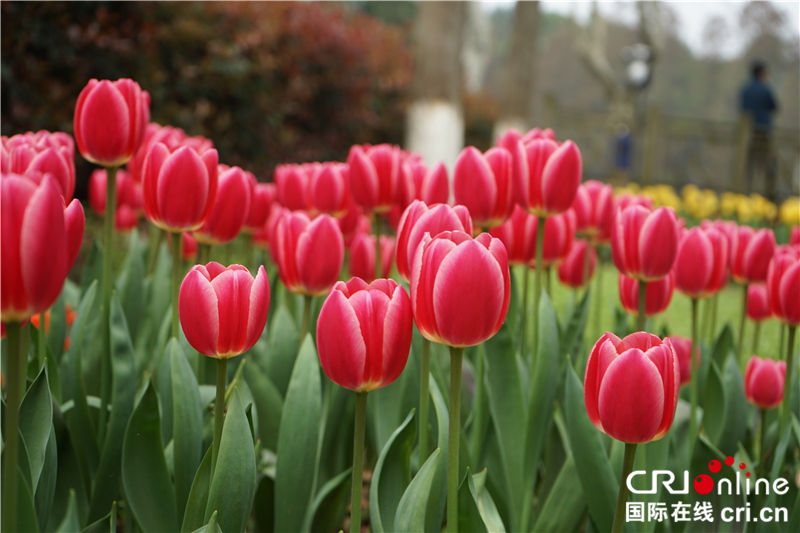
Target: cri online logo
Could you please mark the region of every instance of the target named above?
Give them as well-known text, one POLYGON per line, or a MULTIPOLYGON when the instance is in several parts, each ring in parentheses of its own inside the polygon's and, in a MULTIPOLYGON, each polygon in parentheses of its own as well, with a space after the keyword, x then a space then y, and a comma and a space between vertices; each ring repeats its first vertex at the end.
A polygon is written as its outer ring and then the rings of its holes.
MULTIPOLYGON (((693 484, 696 491, 697 492, 704 495, 708 494, 714 489, 714 481, 709 475, 701 474, 695 479, 693 484)), ((713 473, 718 473, 721 468, 721 463, 716 459, 709 462, 708 468, 713 473)), ((725 460, 725 465, 732 466, 734 463, 734 458, 728 455, 725 460)), ((740 463, 739 468, 743 471, 746 467, 746 463, 740 463)), ((746 477, 750 478, 750 472, 745 472, 746 477)))

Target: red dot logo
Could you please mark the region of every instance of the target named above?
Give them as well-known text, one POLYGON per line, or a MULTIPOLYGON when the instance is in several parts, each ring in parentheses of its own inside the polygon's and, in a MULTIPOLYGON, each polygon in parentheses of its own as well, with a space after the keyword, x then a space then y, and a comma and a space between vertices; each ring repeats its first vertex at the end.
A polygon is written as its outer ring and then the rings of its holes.
POLYGON ((729 466, 732 466, 734 463, 734 458, 731 456, 727 456, 725 460, 725 464, 729 466))
POLYGON ((709 470, 713 473, 715 473, 719 472, 721 468, 721 464, 720 461, 716 460, 711 460, 713 461, 710 461, 708 466, 709 470))
POLYGON ((694 487, 696 491, 700 494, 705 495, 710 493, 713 489, 714 485, 714 480, 709 476, 704 474, 700 474, 694 481, 694 487))
POLYGON ((746 472, 746 477, 750 477, 750 472, 746 472))
POLYGON ((743 463, 740 463, 739 467, 742 471, 743 470, 746 468, 746 464, 742 462, 743 463))

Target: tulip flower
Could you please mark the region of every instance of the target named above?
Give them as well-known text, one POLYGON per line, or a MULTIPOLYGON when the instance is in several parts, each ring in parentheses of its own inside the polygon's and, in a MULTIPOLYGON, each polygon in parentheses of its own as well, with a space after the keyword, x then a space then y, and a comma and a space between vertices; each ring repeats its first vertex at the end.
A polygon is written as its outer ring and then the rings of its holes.
MULTIPOLYGON (((129 231, 138 225, 139 217, 143 207, 143 196, 141 186, 134 181, 131 175, 120 168, 116 173, 115 179, 116 207, 114 227, 118 231, 122 232, 129 231)), ((105 215, 107 189, 107 169, 95 169, 89 178, 89 200, 90 206, 94 212, 100 215, 105 215)))
POLYGON ((344 239, 345 247, 349 248, 356 235, 360 233, 370 233, 372 226, 372 222, 355 203, 351 202, 347 213, 341 218, 337 220, 344 239))
POLYGON ((661 279, 671 271, 676 259, 680 236, 679 234, 677 217, 671 208, 661 207, 651 211, 641 205, 633 205, 618 213, 612 227, 612 258, 619 271, 629 277, 647 282, 661 279))
MULTIPOLYGON (((647 283, 645 293, 645 317, 649 318, 666 310, 671 301, 675 286, 675 276, 672 272, 665 277, 655 282, 647 283)), ((619 290, 620 300, 625 310, 634 317, 639 317, 639 281, 621 274, 619 276, 619 290)))
POLYGON ((189 146, 200 154, 215 147, 211 141, 201 136, 188 137, 182 129, 169 126, 162 126, 156 123, 151 123, 146 126, 144 138, 141 145, 127 165, 128 171, 137 183, 141 183, 143 179, 145 158, 154 143, 161 143, 168 147, 170 153, 183 146, 189 146))
POLYGON ((410 282, 412 263, 416 250, 424 235, 428 233, 433 237, 444 231, 462 231, 471 235, 473 231, 472 219, 466 207, 462 206, 451 207, 445 204, 434 205, 430 207, 423 201, 415 200, 404 212, 399 223, 397 233, 397 249, 396 258, 398 273, 405 281, 410 282))
POLYGON ((691 363, 691 355, 693 343, 692 339, 678 336, 669 336, 668 338, 671 342, 675 351, 678 360, 680 372, 680 386, 691 382, 693 373, 692 366, 696 369, 700 368, 701 353, 699 345, 694 347, 695 358, 693 366, 691 363))
POLYGON ((744 379, 745 393, 748 401, 755 406, 763 410, 774 408, 781 404, 785 392, 786 365, 785 361, 778 361, 753 355, 747 365, 744 379))
POLYGON ((450 190, 449 189, 449 181, 447 169, 444 164, 440 162, 432 167, 428 168, 421 161, 417 161, 410 164, 411 168, 415 192, 414 199, 422 201, 429 205, 440 203, 448 203, 450 190))
POLYGON ((608 242, 615 211, 614 208, 613 187, 594 180, 589 180, 579 186, 572 208, 576 216, 576 233, 587 238, 594 244, 598 244, 608 242))
POLYGON ((392 209, 400 177, 401 153, 397 147, 387 144, 375 145, 377 146, 364 147, 357 145, 351 147, 347 162, 349 169, 350 188, 353 200, 367 213, 376 212, 383 215, 392 209))
POLYGON ((139 84, 129 79, 121 79, 115 82, 92 79, 80 93, 76 106, 74 118, 74 133, 78 148, 84 158, 91 162, 108 168, 120 166, 131 159, 143 141, 150 114, 150 97, 148 91, 142 91, 139 84))
POLYGON ((511 217, 501 225, 490 229, 490 234, 494 237, 500 239, 506 248, 510 265, 524 265, 535 264, 537 218, 523 209, 519 205, 515 205, 511 217))
POLYGON ((368 392, 392 383, 404 369, 410 351, 413 323, 410 301, 404 289, 391 279, 378 279, 369 284, 356 277, 347 282, 337 282, 323 304, 317 324, 317 343, 320 362, 327 376, 338 385, 356 392, 354 435, 354 456, 351 491, 352 500, 351 513, 351 531, 360 531, 361 523, 360 513, 363 485, 362 474, 367 398, 368 392))
MULTIPOLYGON (((350 247, 349 270, 351 276, 355 278, 359 278, 367 282, 371 282, 375 279, 376 265, 375 266, 376 240, 376 236, 364 233, 360 233, 354 238, 350 247)), ((380 236, 382 242, 380 247, 382 255, 381 262, 381 273, 383 278, 388 278, 390 275, 394 252, 395 240, 391 237, 384 235, 380 236)))
POLYGON ((274 175, 274 180, 276 188, 277 200, 280 204, 291 211, 312 211, 313 208, 309 194, 309 185, 310 177, 308 174, 309 167, 296 164, 277 165, 274 175))
MULTIPOLYGON (((544 267, 548 269, 565 259, 569 254, 575 235, 575 216, 571 209, 561 214, 548 217, 545 220, 542 263, 544 267)), ((535 268, 536 264, 535 260, 528 264, 535 268)), ((538 225, 538 219, 536 224, 533 229, 536 229, 538 225)), ((534 240, 534 248, 536 245, 536 237, 534 240)))
POLYGON ((760 322, 771 317, 771 312, 768 300, 768 295, 766 285, 761 283, 754 283, 749 285, 748 290, 748 296, 747 317, 756 322, 760 322))
POLYGON ((72 137, 62 132, 51 133, 43 129, 36 133, 31 132, 15 135, 11 137, 2 136, 0 166, 2 173, 12 173, 20 175, 25 175, 39 183, 47 173, 51 174, 58 184, 60 192, 67 203, 73 198, 75 184, 74 143, 72 137))
POLYGON ((309 186, 309 197, 314 213, 326 213, 336 218, 344 216, 348 210, 350 202, 349 179, 349 170, 346 164, 329 162, 319 165, 310 177, 309 186))
POLYGON ((527 166, 527 172, 515 173, 517 180, 514 185, 517 203, 538 217, 547 217, 564 212, 572 206, 581 181, 582 171, 582 163, 580 151, 572 141, 567 141, 560 145, 551 139, 539 137, 523 144, 518 143, 516 150, 524 149, 524 157, 518 153, 514 154, 515 158, 525 162, 527 166))
POLYGON ((251 199, 251 186, 245 171, 238 167, 232 167, 225 170, 219 167, 217 190, 213 206, 209 215, 200 227, 192 233, 197 242, 209 245, 215 245, 226 244, 234 240, 243 227, 250 209, 251 199))
POLYGON ((511 172, 512 161, 511 154, 504 148, 492 148, 484 154, 470 145, 461 152, 455 166, 453 176, 453 187, 456 204, 464 205, 468 210, 476 226, 486 228, 498 226, 508 219, 513 208, 511 172))
POLYGON ((559 278, 563 284, 576 289, 582 287, 587 284, 592 277, 596 266, 597 260, 595 249, 586 241, 581 239, 577 239, 573 241, 568 257, 559 265, 558 272, 559 278))
POLYGON ((276 198, 276 194, 275 185, 271 183, 259 183, 251 172, 245 171, 250 187, 250 193, 251 201, 247 216, 242 231, 250 235, 259 231, 265 224, 270 214, 272 206, 276 198))
POLYGON ((182 326, 188 343, 201 354, 217 359, 217 380, 214 433, 213 439, 211 473, 212 477, 217 461, 224 420, 227 360, 248 351, 258 340, 266 325, 270 299, 269 279, 262 265, 255 278, 242 265, 232 265, 227 268, 214 261, 204 265, 194 265, 180 285, 179 313, 182 326))
POLYGON ((791 227, 790 233, 789 244, 796 247, 800 245, 800 225, 796 225, 791 227))

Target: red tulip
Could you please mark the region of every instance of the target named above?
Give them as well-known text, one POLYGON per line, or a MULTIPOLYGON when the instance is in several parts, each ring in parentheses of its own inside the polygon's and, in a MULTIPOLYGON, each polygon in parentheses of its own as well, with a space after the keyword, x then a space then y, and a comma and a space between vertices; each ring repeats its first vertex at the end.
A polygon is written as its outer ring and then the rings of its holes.
POLYGON ((274 233, 277 223, 285 212, 290 212, 275 202, 270 206, 269 215, 264 225, 256 232, 252 236, 252 241, 254 245, 268 249, 270 248, 274 233))
POLYGON ((214 148, 199 152, 190 146, 183 146, 171 151, 167 145, 158 142, 152 145, 145 162, 142 183, 146 216, 152 222, 166 231, 173 232, 191 231, 199 228, 211 213, 217 192, 218 174, 218 154, 214 148))
POLYGON ((344 239, 345 247, 349 248, 355 236, 360 233, 370 233, 372 227, 372 223, 368 217, 364 214, 362 209, 352 201, 347 212, 342 218, 337 220, 344 239))
POLYGON ((705 230, 698 226, 682 234, 675 263, 675 279, 677 289, 691 298, 705 298, 719 290, 726 280, 727 266, 727 239, 714 228, 705 230))
POLYGON ((449 197, 449 181, 447 169, 443 163, 437 163, 435 166, 428 168, 420 161, 411 162, 411 167, 415 191, 414 199, 420 200, 429 205, 440 203, 448 203, 449 197))
POLYGON ((150 94, 146 91, 142 91, 139 84, 129 79, 122 79, 115 81, 91 79, 79 95, 74 116, 74 133, 78 148, 85 159, 101 166, 109 167, 122 165, 130 160, 142 143, 150 116, 150 94))
POLYGON ((732 243, 736 233, 737 233, 738 227, 735 221, 728 221, 720 219, 712 220, 705 219, 701 221, 701 227, 706 230, 714 228, 724 236, 727 242, 727 246, 729 253, 729 262, 732 262, 732 257, 730 257, 732 249, 732 243))
POLYGON ((439 233, 434 239, 426 233, 415 253, 412 269, 411 296, 415 320, 420 333, 429 340, 455 347, 465 347, 479 344, 490 338, 499 330, 505 319, 510 299, 510 279, 506 250, 500 241, 485 232, 474 239, 466 233, 457 231, 439 233))
POLYGON ((200 228, 193 232, 193 236, 201 243, 212 245, 226 244, 234 240, 244 225, 250 208, 251 200, 251 190, 248 178, 244 171, 238 167, 231 167, 224 171, 221 165, 218 169, 218 183, 216 196, 210 213, 200 228))
MULTIPOLYGON (((561 214, 547 217, 545 221, 545 226, 543 248, 543 263, 546 268, 554 265, 567 258, 574 240, 575 234, 575 215, 571 209, 561 214)), ((535 268, 535 259, 529 263, 532 268, 535 268)), ((537 232, 538 220, 533 232, 537 232)), ((534 239, 534 248, 536 245, 536 239, 534 239)))
POLYGON ((781 321, 791 326, 800 326, 800 254, 796 248, 785 246, 778 249, 771 260, 768 268, 767 283, 769 305, 772 313, 781 321))
POLYGON ((378 279, 369 284, 358 278, 354 278, 346 283, 340 281, 336 283, 322 306, 317 323, 317 343, 320 362, 327 376, 338 385, 359 392, 367 392, 390 384, 396 380, 405 367, 410 349, 413 323, 410 301, 404 289, 391 279, 378 279))
POLYGON ((303 295, 316 296, 326 293, 338 279, 342 267, 344 252, 344 245, 342 235, 336 220, 324 213, 311 220, 305 212, 284 213, 278 221, 272 238, 270 250, 277 265, 280 279, 289 291, 303 295))
POLYGON ((198 243, 187 231, 181 234, 182 241, 181 254, 183 261, 192 261, 196 259, 198 247, 198 243))
MULTIPOLYGON (((354 238, 349 248, 350 252, 349 263, 349 272, 352 277, 359 278, 369 283, 375 279, 376 265, 375 267, 376 241, 375 235, 371 235, 366 233, 359 233, 354 238)), ((395 239, 385 235, 381 235, 381 277, 386 278, 390 277, 392 263, 394 256, 395 239)))
POLYGON ((677 218, 672 208, 661 207, 651 211, 641 205, 633 205, 616 214, 612 229, 611 247, 613 261, 621 273, 633 278, 650 282, 663 278, 671 271, 676 259, 680 236, 677 218))
POLYGON ((732 274, 735 281, 742 284, 757 282, 762 282, 766 280, 768 267, 776 247, 774 232, 770 229, 755 230, 747 226, 740 226, 733 240, 732 253, 733 258, 732 269, 732 274))
POLYGON ((490 229, 490 234, 494 237, 500 239, 507 251, 510 265, 527 265, 535 262, 537 230, 537 217, 522 209, 519 205, 515 205, 511 217, 501 225, 490 229))
POLYGON ((748 318, 756 322, 762 321, 771 317, 771 312, 768 299, 768 292, 765 284, 761 283, 753 283, 748 285, 748 295, 746 313, 748 318))
POLYGON ((201 153, 214 148, 213 142, 201 136, 188 137, 182 129, 169 126, 161 126, 156 123, 151 123, 146 126, 144 138, 138 150, 127 164, 128 171, 137 183, 143 182, 145 159, 152 145, 159 142, 167 146, 171 153, 181 146, 188 146, 201 153))
POLYGON ((311 200, 309 196, 309 184, 310 178, 307 172, 307 168, 297 164, 286 164, 275 167, 274 180, 276 188, 277 200, 280 204, 291 211, 311 211, 312 207, 311 200))
POLYGON ((440 204, 429 207, 422 201, 416 200, 405 210, 400 220, 397 232, 397 248, 396 259, 398 272, 402 279, 410 282, 411 276, 412 264, 416 250, 426 233, 428 233, 433 237, 444 231, 462 231, 471 235, 473 230, 472 220, 468 211, 464 206, 451 207, 445 204, 440 204))
POLYGON ((750 403, 762 409, 771 409, 777 407, 783 401, 786 371, 786 361, 778 361, 753 355, 747 365, 744 380, 746 397, 750 403))
POLYGON ((122 205, 115 211, 115 229, 120 232, 128 232, 138 226, 139 220, 139 214, 127 205, 122 205))
MULTIPOLYGON (((671 271, 668 275, 655 282, 648 282, 645 291, 645 315, 647 318, 661 313, 666 310, 670 303, 675 286, 675 273, 671 271)), ((627 277, 623 274, 619 274, 619 293, 621 302, 626 311, 633 316, 638 316, 639 280, 627 277)))
POLYGON ((351 147, 347 162, 349 166, 350 189, 354 201, 367 213, 375 212, 386 213, 392 209, 400 177, 401 152, 397 147, 387 144, 382 144, 376 146, 364 147, 357 145, 351 147))
POLYGON ((800 225, 792 226, 790 233, 789 244, 793 246, 800 246, 800 225))
POLYGON ((527 164, 527 171, 515 172, 515 177, 518 181, 513 185, 516 192, 516 201, 530 212, 538 216, 547 217, 564 212, 572 206, 581 181, 582 171, 581 155, 577 146, 571 141, 567 141, 560 145, 551 139, 539 137, 528 142, 522 141, 517 144, 515 158, 527 164))
POLYGON ((57 180, 51 175, 46 175, 39 185, 25 177, 14 174, 3 174, 0 180, 2 191, 0 198, 2 205, 2 218, 0 247, 2 251, 0 269, 0 319, 4 322, 22 322, 32 315, 46 311, 58 298, 67 275, 75 262, 82 241, 85 221, 82 205, 78 200, 72 200, 66 208, 57 180))
POLYGON ((232 265, 226 268, 214 261, 204 265, 194 265, 181 284, 179 299, 180 322, 189 344, 199 352, 210 357, 224 359, 239 355, 250 349, 260 337, 266 324, 270 298, 269 280, 263 266, 259 267, 255 280, 246 268, 240 265, 232 265))
POLYGON ((462 151, 456 163, 453 176, 453 186, 456 204, 464 205, 468 210, 476 226, 487 228, 498 226, 508 219, 513 208, 511 172, 512 162, 511 154, 504 148, 492 148, 484 154, 470 145, 462 151))
MULTIPOLYGON (((669 336, 668 338, 672 344, 678 360, 680 372, 680 386, 690 382, 692 377, 691 351, 692 339, 678 336, 669 336)), ((694 367, 699 369, 700 365, 701 355, 700 346, 695 346, 695 356, 694 367)))
POLYGON ((54 177, 65 201, 69 201, 73 198, 75 184, 74 143, 71 136, 62 132, 51 133, 43 129, 36 133, 31 132, 15 135, 11 137, 2 136, 2 155, 0 159, 0 166, 3 173, 10 173, 25 175, 38 183, 43 179, 44 174, 49 173, 54 177))
POLYGON ((247 216, 242 231, 251 234, 258 232, 265 224, 270 214, 272 205, 276 197, 275 185, 271 183, 259 183, 251 172, 245 171, 250 187, 250 193, 251 201, 247 216))
POLYGON ((558 272, 559 278, 562 283, 573 288, 579 288, 587 284, 592 277, 596 266, 597 259, 595 249, 584 240, 577 239, 573 241, 569 254, 566 259, 559 265, 558 272), (586 254, 589 253, 589 266, 587 272, 586 265, 586 254))
POLYGON ((605 333, 593 347, 587 363, 584 385, 584 398, 588 416, 598 429, 613 438, 628 443, 645 443, 662 438, 669 430, 673 421, 678 400, 680 381, 678 357, 669 338, 662 340, 656 336, 645 332, 636 332, 621 340, 612 333, 605 333))
POLYGON ((329 162, 319 165, 311 176, 309 183, 309 194, 311 203, 316 213, 326 213, 336 218, 343 217, 348 210, 350 202, 349 181, 348 177, 349 171, 346 164, 329 162))
POLYGON ((589 180, 579 186, 572 208, 576 216, 576 231, 578 235, 587 237, 591 241, 597 243, 608 242, 614 215, 614 208, 613 187, 594 180, 589 180))
MULTIPOLYGON (((123 169, 118 169, 116 176, 116 196, 115 229, 122 232, 130 230, 137 226, 143 206, 143 197, 141 185, 135 182, 130 174, 123 169)), ((107 174, 105 169, 97 169, 92 172, 89 182, 89 200, 90 206, 95 213, 101 215, 105 213, 107 174)))

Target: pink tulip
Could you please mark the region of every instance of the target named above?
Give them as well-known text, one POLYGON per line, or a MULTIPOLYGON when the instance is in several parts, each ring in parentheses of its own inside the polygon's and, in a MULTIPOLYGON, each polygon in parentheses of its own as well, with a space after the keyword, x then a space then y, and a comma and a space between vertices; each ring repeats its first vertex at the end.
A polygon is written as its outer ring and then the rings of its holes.
POLYGON ((580 185, 572 205, 573 210, 576 216, 576 231, 578 235, 587 237, 591 242, 598 243, 608 242, 614 215, 614 208, 613 187, 594 180, 590 180, 580 185))
POLYGON ((456 204, 464 205, 468 210, 476 226, 486 228, 498 226, 508 219, 514 206, 513 202, 511 174, 512 161, 511 154, 504 148, 492 148, 484 154, 471 145, 461 152, 455 166, 453 178, 453 186, 456 204))
POLYGON ((783 401, 785 383, 786 369, 786 361, 778 361, 753 355, 747 365, 744 379, 745 391, 747 399, 750 403, 762 409, 771 409, 777 407, 783 401))
POLYGON ((14 174, 3 174, 0 180, 2 191, 0 198, 2 205, 2 219, 0 244, 2 261, 0 265, 0 319, 4 322, 22 322, 32 315, 46 311, 58 298, 67 275, 75 262, 82 242, 85 220, 82 205, 76 198, 66 206, 57 180, 48 173, 38 185, 26 177, 14 174))
POLYGON ((580 151, 572 141, 567 141, 560 145, 551 139, 539 137, 526 142, 522 141, 518 143, 513 157, 527 165, 527 171, 514 172, 517 181, 514 185, 517 202, 536 216, 547 217, 565 212, 572 206, 582 177, 582 163, 580 151))
POLYGON ((500 239, 507 251, 510 265, 527 265, 535 262, 537 231, 537 217, 522 209, 519 205, 515 205, 511 217, 501 225, 490 229, 490 234, 494 237, 500 239))
POLYGON ((675 350, 669 338, 662 340, 656 336, 645 332, 636 332, 621 340, 612 333, 605 333, 592 348, 587 364, 584 383, 585 405, 589 418, 598 429, 613 438, 628 443, 645 443, 662 438, 670 430, 677 406, 680 381, 679 364, 675 350))
POLYGON ((317 324, 317 342, 320 362, 327 376, 340 386, 359 392, 367 392, 390 384, 396 380, 405 367, 410 349, 413 324, 410 301, 404 289, 391 279, 378 279, 369 284, 358 278, 354 278, 346 283, 340 281, 335 284, 322 307, 317 324))
POLYGON ((269 215, 264 225, 256 232, 252 236, 252 241, 254 245, 259 246, 266 249, 270 248, 276 226, 283 214, 288 212, 290 212, 275 202, 270 206, 269 215))
POLYGON ((352 201, 347 212, 342 218, 337 220, 344 239, 345 247, 349 248, 356 235, 360 233, 370 233, 372 227, 372 223, 359 206, 352 201))
POLYGON ((768 266, 776 247, 774 232, 770 229, 755 230, 747 226, 739 226, 737 232, 734 236, 731 252, 732 260, 731 270, 734 280, 742 284, 757 282, 762 282, 766 280, 768 266))
POLYGON ((756 322, 759 322, 770 318, 772 314, 770 309, 766 285, 762 283, 753 283, 748 285, 748 292, 746 313, 748 318, 756 322))
POLYGON ((421 334, 429 340, 455 347, 464 347, 480 344, 493 336, 499 330, 505 319, 510 299, 510 278, 506 251, 501 242, 485 232, 474 239, 466 233, 458 231, 440 233, 434 238, 426 233, 415 253, 412 269, 411 288, 412 307, 417 326, 421 334))
POLYGON ((587 284, 592 277, 596 266, 597 259, 595 249, 584 240, 578 239, 573 241, 569 254, 559 266, 558 271, 559 278, 562 283, 573 288, 580 288, 587 284), (586 260, 587 252, 589 255, 589 265, 587 271, 586 260))
POLYGON ((633 278, 650 282, 663 278, 671 271, 676 259, 680 236, 677 218, 672 208, 661 207, 651 211, 641 205, 633 205, 618 213, 612 226, 611 248, 613 261, 621 273, 633 278))
POLYGON ((411 276, 412 264, 416 250, 426 233, 428 233, 433 237, 444 231, 462 231, 471 235, 473 230, 472 220, 467 209, 463 206, 451 207, 445 204, 440 204, 429 207, 422 201, 416 200, 404 212, 399 223, 397 233, 397 248, 396 259, 398 272, 402 279, 410 282, 411 276))
POLYGON ((199 352, 207 356, 222 359, 233 357, 248 351, 259 339, 265 327, 269 308, 270 294, 269 280, 263 266, 259 267, 255 280, 246 268, 240 265, 232 265, 226 268, 214 261, 204 265, 194 265, 181 284, 179 299, 179 310, 181 326, 190 345, 199 352))
POLYGON ((795 248, 787 246, 781 246, 776 252, 770 262, 768 269, 767 281, 768 297, 771 313, 784 323, 794 327, 800 325, 800 252, 795 248))
POLYGON ((307 167, 295 164, 288 164, 284 165, 278 165, 275 170, 274 177, 278 202, 283 206, 291 211, 312 211, 312 206, 311 199, 309 195, 309 185, 310 177, 307 172, 307 167))
POLYGON ((280 279, 289 291, 299 294, 311 296, 318 296, 327 292, 338 279, 342 267, 344 252, 344 244, 341 232, 335 219, 324 213, 311 220, 305 212, 285 213, 278 220, 272 239, 270 250, 277 265, 280 279))
MULTIPOLYGON (((547 217, 545 221, 545 226, 543 248, 543 266, 547 268, 557 264, 568 257, 575 235, 575 215, 571 209, 563 213, 547 217)), ((535 259, 529 263, 532 268, 536 267, 535 259)), ((536 239, 534 239, 534 248, 536 245, 536 239)), ((538 219, 536 225, 538 228, 538 219)))
POLYGON ((415 191, 414 199, 422 201, 429 205, 440 203, 448 203, 449 197, 449 181, 447 169, 443 163, 438 163, 432 167, 428 168, 421 161, 417 161, 411 164, 412 173, 415 191))
POLYGON ((790 233, 789 244, 793 246, 800 246, 800 225, 792 226, 790 233))
POLYGON ((246 220, 242 229, 245 233, 252 234, 260 230, 264 225, 270 214, 272 205, 276 197, 275 185, 271 183, 259 183, 251 172, 245 171, 249 184, 251 201, 246 220))
MULTIPOLYGON (((352 277, 359 278, 369 283, 375 279, 376 265, 375 267, 376 245, 376 240, 375 236, 364 233, 359 233, 354 238, 349 248, 350 252, 349 263, 349 272, 352 277)), ((386 278, 390 277, 392 263, 394 256, 395 239, 385 235, 381 235, 381 277, 386 278)))
MULTIPOLYGON (((140 215, 143 210, 143 195, 141 185, 135 182, 130 174, 123 169, 119 169, 116 174, 116 197, 115 228, 119 231, 129 230, 136 226, 140 215)), ((99 215, 104 215, 105 211, 107 179, 106 169, 97 169, 92 172, 89 182, 89 203, 92 210, 99 215)))
POLYGON ((349 171, 346 164, 336 163, 322 163, 310 176, 309 189, 310 202, 316 213, 326 213, 336 218, 343 217, 348 210, 350 202, 349 179, 348 180, 349 171))
MULTIPOLYGON (((691 350, 692 340, 688 338, 676 336, 669 336, 668 338, 671 342, 675 351, 679 363, 680 375, 680 386, 691 382, 692 375, 691 350)), ((701 355, 700 346, 695 346, 695 356, 694 367, 699 369, 700 365, 701 355)))
POLYGON ((31 132, 15 135, 11 137, 2 136, 2 154, 0 158, 0 167, 3 173, 12 173, 26 176, 39 183, 46 173, 50 173, 56 181, 62 195, 68 203, 74 195, 75 183, 74 145, 72 137, 62 132, 51 133, 42 129, 36 133, 31 132))
MULTIPOLYGON (((645 291, 645 315, 647 318, 661 313, 666 310, 671 301, 675 286, 675 274, 671 271, 668 275, 655 282, 648 282, 645 291)), ((634 317, 638 316, 639 280, 627 277, 623 274, 619 274, 619 290, 620 300, 625 310, 634 317)))
POLYGON ((210 149, 200 152, 189 146, 183 146, 172 151, 163 143, 157 142, 152 145, 145 162, 142 183, 146 216, 152 222, 166 231, 173 232, 191 231, 199 228, 210 215, 217 192, 218 176, 218 155, 216 149, 210 149))
POLYGON ((214 148, 213 142, 201 136, 189 137, 182 129, 169 126, 162 126, 156 123, 149 123, 146 128, 144 138, 138 150, 127 164, 128 171, 137 183, 142 183, 144 175, 144 165, 146 157, 152 145, 158 142, 165 144, 171 153, 181 146, 188 146, 201 153, 214 148))
POLYGON ((365 147, 357 145, 352 146, 347 161, 349 168, 350 188, 353 200, 367 213, 375 212, 383 214, 391 210, 395 200, 396 192, 400 178, 401 152, 397 147, 387 144, 383 144, 375 146, 365 147))
POLYGON ((675 274, 676 286, 679 291, 691 298, 704 298, 710 296, 720 289, 727 278, 727 239, 714 228, 704 230, 698 226, 685 232, 681 239, 675 263, 675 274))
POLYGON ((74 133, 78 148, 85 159, 101 166, 110 167, 119 166, 129 161, 142 143, 150 116, 150 94, 146 91, 142 91, 139 84, 129 79, 122 79, 115 81, 91 79, 80 94, 76 106, 74 118, 74 133))
POLYGON ((216 245, 225 244, 234 240, 243 227, 250 209, 251 199, 251 186, 245 172, 240 167, 233 167, 223 170, 221 165, 218 169, 218 182, 217 191, 213 206, 209 215, 200 228, 193 232, 193 237, 203 244, 216 245))

